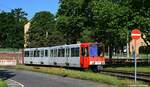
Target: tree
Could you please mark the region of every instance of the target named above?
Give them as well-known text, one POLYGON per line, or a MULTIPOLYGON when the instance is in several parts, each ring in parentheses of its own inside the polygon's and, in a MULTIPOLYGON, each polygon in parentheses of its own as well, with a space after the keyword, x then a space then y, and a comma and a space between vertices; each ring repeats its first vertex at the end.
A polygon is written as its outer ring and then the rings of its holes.
POLYGON ((21 10, 23 9, 17 8, 19 9, 14 9, 10 12, 4 12, 4 11, 0 13, 0 32, 1 36, 0 34, 1 40, 0 38, 1 42, 0 45, 2 46, 0 47, 7 48, 5 47, 10 48, 23 48, 24 42, 24 25, 26 21, 27 23, 27 19, 25 14, 27 14, 23 11, 21 10), (16 16, 17 14, 21 16, 16 16), (20 20, 22 21, 19 21, 20 20))
POLYGON ((79 34, 83 31, 85 18, 82 14, 82 5, 84 0, 62 0, 60 5, 56 18, 57 16, 57 19, 56 28, 63 33, 67 42, 66 42, 67 44, 74 43, 75 43, 80 40, 80 38, 81 34, 79 34))
POLYGON ((147 41, 150 41, 150 31, 149 33, 150 29, 150 18, 149 20, 150 16, 150 5, 149 7, 150 1, 148 0, 128 0, 124 1, 122 0, 118 3, 121 4, 123 6, 125 6, 129 8, 129 10, 125 16, 124 14, 124 19, 125 17, 129 20, 126 20, 126 26, 128 27, 129 31, 130 31, 135 28, 136 28, 140 29, 144 36, 145 34, 146 36, 146 38, 143 38, 144 40, 147 44, 148 45, 147 41))
POLYGON ((123 25, 124 22, 122 22, 123 18, 121 18, 128 10, 129 9, 125 7, 121 7, 120 5, 113 2, 109 0, 67 0, 62 0, 57 15, 58 20, 57 21, 57 28, 66 35, 66 40, 67 38, 68 42, 73 43, 72 40, 73 40, 75 44, 77 40, 80 40, 82 42, 103 42, 103 43, 108 45, 108 44, 112 46, 113 45, 114 47, 127 42, 126 38, 128 28, 123 25), (116 41, 119 42, 119 41, 122 43, 116 43, 116 41))
POLYGON ((57 25, 56 25, 58 29, 59 30, 65 34, 65 37, 69 43, 75 43, 78 39, 82 42, 89 42, 87 41, 94 42, 103 42, 105 45, 110 47, 110 57, 113 55, 111 55, 113 48, 115 48, 123 50, 123 46, 124 46, 131 40, 129 39, 131 30, 135 28, 139 28, 146 36, 148 38, 144 38, 145 42, 150 40, 150 13, 150 5, 149 7, 150 1, 148 0, 70 0, 60 0, 60 6, 57 15, 57 25))
POLYGON ((64 42, 63 37, 63 35, 59 32, 56 30, 55 25, 55 19, 54 15, 49 12, 43 11, 41 12, 36 13, 34 17, 32 18, 31 22, 31 26, 28 33, 29 33, 29 47, 39 47, 48 46, 62 44, 64 42))
POLYGON ((18 9, 13 9, 11 10, 11 14, 14 16, 15 20, 13 20, 17 23, 13 26, 15 26, 14 30, 15 31, 11 33, 13 33, 12 38, 13 36, 13 40, 12 40, 14 44, 14 47, 21 48, 25 47, 24 46, 24 26, 28 21, 26 15, 27 17, 27 13, 24 12, 24 10, 23 12, 21 8, 16 8, 18 9))

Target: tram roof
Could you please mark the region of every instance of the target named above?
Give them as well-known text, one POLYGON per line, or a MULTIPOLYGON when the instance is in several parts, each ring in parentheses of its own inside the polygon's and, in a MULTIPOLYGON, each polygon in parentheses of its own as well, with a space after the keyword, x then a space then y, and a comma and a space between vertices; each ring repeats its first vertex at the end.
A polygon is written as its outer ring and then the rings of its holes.
POLYGON ((66 45, 55 46, 49 47, 43 47, 31 48, 26 48, 23 50, 33 50, 40 49, 38 50, 43 49, 54 49, 57 48, 55 49, 59 48, 63 48, 70 47, 68 48, 79 47, 81 45, 79 44, 72 44, 68 45, 64 44, 66 45))

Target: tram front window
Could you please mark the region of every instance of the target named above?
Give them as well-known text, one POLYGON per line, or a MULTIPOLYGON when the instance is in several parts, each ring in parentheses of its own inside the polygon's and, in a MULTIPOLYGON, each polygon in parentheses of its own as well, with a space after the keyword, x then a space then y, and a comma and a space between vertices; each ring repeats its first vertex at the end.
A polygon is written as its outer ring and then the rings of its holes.
POLYGON ((95 56, 103 56, 102 47, 98 44, 91 44, 90 47, 90 56, 94 57, 95 56))

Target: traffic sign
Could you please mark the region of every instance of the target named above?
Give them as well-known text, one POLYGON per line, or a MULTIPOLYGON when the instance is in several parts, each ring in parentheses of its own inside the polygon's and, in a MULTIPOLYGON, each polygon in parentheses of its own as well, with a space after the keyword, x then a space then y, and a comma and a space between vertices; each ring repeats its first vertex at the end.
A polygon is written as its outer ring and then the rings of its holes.
POLYGON ((134 45, 135 47, 134 46, 134 51, 133 55, 134 61, 135 65, 134 63, 135 67, 135 74, 134 72, 135 76, 135 83, 136 85, 137 73, 137 66, 136 53, 136 40, 140 39, 141 35, 141 33, 139 29, 134 29, 133 31, 132 29, 131 36, 135 43, 134 45))
POLYGON ((132 39, 137 40, 141 37, 141 33, 139 29, 134 29, 133 31, 132 29, 131 35, 132 39))

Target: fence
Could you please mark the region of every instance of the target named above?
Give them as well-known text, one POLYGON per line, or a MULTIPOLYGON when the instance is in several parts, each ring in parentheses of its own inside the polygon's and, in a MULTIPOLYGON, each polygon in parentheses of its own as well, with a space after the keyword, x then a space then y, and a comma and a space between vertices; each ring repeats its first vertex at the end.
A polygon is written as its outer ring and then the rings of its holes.
POLYGON ((11 48, 7 49, 1 48, 0 51, 0 65, 5 65, 3 66, 9 65, 22 64, 23 64, 23 56, 22 49, 11 49, 13 48, 9 49, 11 48))

